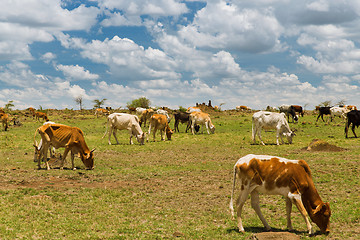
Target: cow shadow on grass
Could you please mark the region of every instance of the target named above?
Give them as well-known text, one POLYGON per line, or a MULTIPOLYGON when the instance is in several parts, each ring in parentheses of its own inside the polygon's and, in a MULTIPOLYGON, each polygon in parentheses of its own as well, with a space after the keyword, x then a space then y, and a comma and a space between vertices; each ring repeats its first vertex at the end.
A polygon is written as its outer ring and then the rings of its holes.
MULTIPOLYGON (((271 232, 288 232, 293 233, 297 235, 301 235, 309 233, 306 231, 299 231, 297 230, 289 231, 285 229, 273 228, 272 227, 270 231, 268 231, 263 227, 244 227, 245 232, 248 233, 256 233, 271 232)), ((230 233, 235 232, 241 234, 242 234, 238 229, 237 227, 233 227, 231 228, 227 228, 227 233, 230 233)), ((318 235, 322 235, 321 234, 319 231, 310 236, 318 235)))

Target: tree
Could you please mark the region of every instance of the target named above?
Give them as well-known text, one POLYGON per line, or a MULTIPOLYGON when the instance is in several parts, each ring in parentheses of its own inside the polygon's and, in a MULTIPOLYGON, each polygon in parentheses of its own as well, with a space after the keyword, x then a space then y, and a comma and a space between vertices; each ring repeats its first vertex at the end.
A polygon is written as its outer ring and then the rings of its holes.
POLYGON ((339 101, 336 105, 340 106, 344 106, 346 102, 346 101, 347 100, 343 99, 339 101))
POLYGON ((330 107, 331 105, 331 100, 327 100, 327 101, 322 102, 318 105, 321 107, 330 107))
POLYGON ((96 104, 94 104, 94 108, 102 108, 100 107, 105 104, 103 103, 108 99, 103 98, 105 99, 100 100, 96 99, 92 101, 96 104))
POLYGON ((84 109, 83 108, 82 106, 83 102, 83 97, 81 96, 79 96, 74 99, 77 104, 79 104, 80 110, 84 109))
POLYGON ((10 109, 16 105, 13 104, 13 100, 11 100, 6 104, 5 105, 5 109, 10 110, 12 110, 10 109))
POLYGON ((140 97, 142 98, 135 99, 130 102, 127 103, 127 108, 137 108, 135 107, 149 108, 150 106, 150 102, 151 104, 150 100, 145 97, 140 97))

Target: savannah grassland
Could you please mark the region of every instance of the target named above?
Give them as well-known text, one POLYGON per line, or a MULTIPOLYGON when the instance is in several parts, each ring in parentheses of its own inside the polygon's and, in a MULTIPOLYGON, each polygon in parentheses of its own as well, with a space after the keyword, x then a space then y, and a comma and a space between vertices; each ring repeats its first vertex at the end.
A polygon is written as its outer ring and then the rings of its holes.
MULTIPOLYGON (((263 132, 263 139, 268 145, 264 146, 251 143, 251 114, 232 111, 211 112, 212 120, 216 127, 215 135, 199 134, 194 136, 185 132, 185 125, 180 126, 180 133, 175 133, 171 141, 161 142, 158 133, 156 142, 151 141, 142 146, 136 143, 130 146, 128 132, 118 132, 119 145, 108 145, 107 138, 102 139, 105 129, 106 117, 95 118, 92 111, 77 111, 63 110, 47 112, 51 121, 79 127, 84 131, 86 141, 90 149, 95 148, 95 170, 85 170, 80 158, 75 159, 76 171, 70 170, 71 165, 69 157, 65 169, 37 170, 37 164, 33 162, 33 138, 35 130, 41 123, 37 122, 31 117, 20 115, 21 127, 12 127, 6 132, 0 130, 0 239, 200 239, 250 239, 254 234, 264 231, 262 224, 248 201, 243 209, 243 222, 246 233, 239 233, 236 228, 236 222, 232 220, 228 209, 232 186, 233 166, 239 158, 249 153, 274 155, 294 159, 304 159, 310 166, 315 184, 323 202, 330 202, 332 212, 331 221, 331 232, 328 236, 317 234, 310 238, 307 233, 305 223, 294 205, 292 218, 295 233, 303 239, 360 239, 360 189, 359 185, 360 139, 353 138, 353 134, 349 133, 350 138, 344 139, 344 122, 337 118, 335 123, 326 124, 322 122, 315 124, 316 116, 309 113, 296 124, 290 122, 290 127, 297 132, 293 144, 275 145, 275 132, 263 132), (345 149, 344 151, 310 151, 304 150, 312 140, 317 138, 345 149)), ((261 210, 274 231, 286 231, 285 202, 280 196, 261 196, 261 210)), ((318 227, 313 223, 314 230, 319 231, 318 227)), ((174 120, 169 124, 173 127, 174 120)))

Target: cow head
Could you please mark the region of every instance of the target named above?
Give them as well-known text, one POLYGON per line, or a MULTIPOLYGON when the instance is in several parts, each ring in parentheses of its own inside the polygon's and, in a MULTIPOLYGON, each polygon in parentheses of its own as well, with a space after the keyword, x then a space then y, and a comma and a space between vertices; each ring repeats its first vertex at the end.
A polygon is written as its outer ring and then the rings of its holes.
POLYGON ((41 156, 41 151, 37 145, 35 144, 33 145, 35 149, 34 154, 34 162, 37 162, 38 160, 41 156))
POLYGON ((310 216, 312 220, 320 229, 322 233, 328 234, 330 231, 330 218, 331 214, 330 205, 329 203, 321 203, 323 204, 319 204, 310 216))
POLYGON ((210 124, 210 130, 213 135, 215 131, 215 126, 212 124, 210 124))
POLYGON ((287 140, 289 143, 290 144, 292 144, 292 140, 293 136, 297 136, 296 135, 294 132, 290 131, 291 132, 284 132, 283 135, 286 136, 287 140))
POLYGON ((171 140, 171 137, 174 132, 169 128, 171 127, 167 127, 166 130, 166 135, 168 140, 171 140))
POLYGON ((144 131, 142 134, 138 135, 136 135, 136 137, 137 141, 141 144, 139 145, 144 145, 145 137, 146 137, 146 133, 144 131))
POLYGON ((81 158, 86 168, 90 170, 94 169, 94 156, 93 152, 95 151, 95 148, 88 153, 83 155, 81 153, 81 158))

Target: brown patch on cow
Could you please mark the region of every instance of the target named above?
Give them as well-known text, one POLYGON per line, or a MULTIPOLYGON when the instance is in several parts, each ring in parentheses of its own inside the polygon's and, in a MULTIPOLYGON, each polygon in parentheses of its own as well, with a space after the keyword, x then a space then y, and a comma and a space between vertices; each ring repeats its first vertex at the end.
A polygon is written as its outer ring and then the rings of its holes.
POLYGON ((324 151, 337 152, 346 150, 346 149, 330 144, 323 140, 319 139, 313 139, 312 141, 307 147, 303 148, 304 150, 311 151, 324 151))
POLYGON ((297 235, 293 233, 287 232, 265 232, 261 233, 253 234, 250 239, 265 240, 298 240, 302 239, 297 235))

